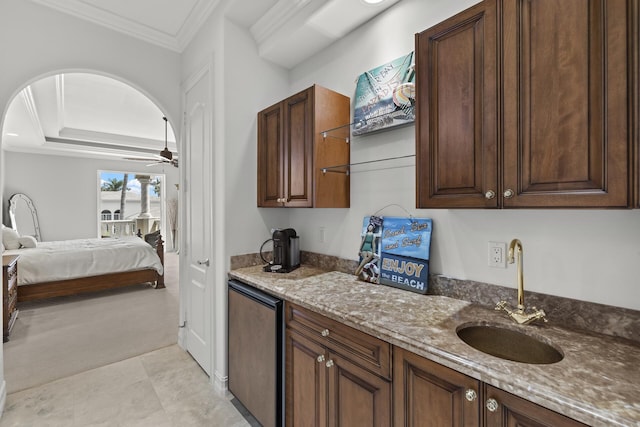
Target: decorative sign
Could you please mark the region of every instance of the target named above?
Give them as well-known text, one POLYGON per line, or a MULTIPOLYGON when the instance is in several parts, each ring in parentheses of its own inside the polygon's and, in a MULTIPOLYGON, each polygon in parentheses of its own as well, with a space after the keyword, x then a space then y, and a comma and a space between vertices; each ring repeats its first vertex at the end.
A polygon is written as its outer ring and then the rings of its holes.
POLYGON ((395 218, 385 217, 383 223, 380 274, 380 283, 423 294, 427 292, 428 282, 428 268, 431 236, 432 230, 432 220, 424 218, 395 218))
POLYGON ((427 292, 428 284, 430 243, 432 230, 432 220, 426 218, 380 217, 365 217, 363 222, 362 241, 360 255, 360 264, 355 274, 362 280, 370 282, 383 284, 423 294, 427 292))
POLYGON ((360 75, 357 82, 354 106, 353 135, 360 135, 414 122, 415 88, 414 51, 407 55, 375 68, 360 75))

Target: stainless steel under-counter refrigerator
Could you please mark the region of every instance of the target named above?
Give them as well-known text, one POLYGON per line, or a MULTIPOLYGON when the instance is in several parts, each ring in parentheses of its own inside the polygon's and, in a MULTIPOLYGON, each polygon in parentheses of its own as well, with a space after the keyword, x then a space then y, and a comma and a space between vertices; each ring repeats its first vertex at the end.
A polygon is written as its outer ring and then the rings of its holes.
POLYGON ((229 280, 228 285, 228 352, 229 390, 264 427, 284 427, 284 315, 283 301, 237 280, 229 280))

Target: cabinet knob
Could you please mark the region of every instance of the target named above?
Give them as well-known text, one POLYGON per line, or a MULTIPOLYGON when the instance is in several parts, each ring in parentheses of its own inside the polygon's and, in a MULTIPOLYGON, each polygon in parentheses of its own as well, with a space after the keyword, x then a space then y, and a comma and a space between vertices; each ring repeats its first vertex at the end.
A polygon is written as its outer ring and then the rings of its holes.
POLYGON ((280 203, 284 203, 285 201, 285 199, 283 198, 277 198, 277 202, 280 203))
POLYGON ((317 362, 320 363, 324 362, 325 358, 325 356, 324 355, 321 355, 317 356, 317 362))
POLYGON ((333 359, 332 361, 331 359, 326 362, 326 367, 329 368, 333 367, 334 365, 333 359))
POLYGON ((485 198, 489 200, 494 199, 496 197, 496 193, 492 190, 490 190, 485 193, 485 198))
POLYGON ((504 191, 503 196, 508 199, 513 197, 515 193, 514 192, 512 189, 508 189, 504 191))
POLYGON ((325 329, 321 331, 321 335, 324 337, 330 336, 329 335, 330 333, 328 329, 325 329))
POLYGON ((494 399, 493 398, 489 398, 486 402, 486 408, 491 412, 496 412, 499 406, 498 402, 494 399))
POLYGON ((466 397, 467 401, 472 402, 476 400, 477 398, 477 393, 475 390, 471 389, 467 389, 465 393, 465 399, 466 397))

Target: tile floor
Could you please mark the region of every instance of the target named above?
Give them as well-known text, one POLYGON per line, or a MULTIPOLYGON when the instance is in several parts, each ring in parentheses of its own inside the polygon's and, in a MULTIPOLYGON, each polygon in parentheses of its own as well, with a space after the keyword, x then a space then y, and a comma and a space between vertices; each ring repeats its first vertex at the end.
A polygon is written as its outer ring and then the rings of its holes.
POLYGON ((169 427, 212 426, 237 427, 250 425, 227 397, 220 397, 211 389, 206 375, 192 358, 176 344, 153 352, 68 377, 43 385, 8 395, 4 414, 0 420, 0 427, 19 426, 62 426, 66 427, 79 426, 86 427, 90 426, 119 427, 130 426, 169 427))

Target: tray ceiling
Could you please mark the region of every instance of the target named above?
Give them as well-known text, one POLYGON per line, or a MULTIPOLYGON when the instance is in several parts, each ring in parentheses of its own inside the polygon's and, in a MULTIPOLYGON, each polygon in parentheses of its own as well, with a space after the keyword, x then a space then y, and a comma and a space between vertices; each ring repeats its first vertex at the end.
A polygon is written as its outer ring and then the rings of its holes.
MULTIPOLYGON (((223 13, 226 18, 247 29, 254 39, 261 57, 287 68, 293 68, 401 0, 385 0, 375 5, 367 4, 362 0, 235 0, 226 2, 212 0, 30 0, 36 3, 177 52, 182 52, 212 13, 223 13)), ((164 124, 161 111, 144 96, 135 90, 115 80, 90 74, 72 73, 43 79, 24 89, 13 101, 8 111, 3 132, 3 148, 16 151, 55 152, 66 155, 76 153, 83 155, 102 153, 121 156, 125 149, 130 153, 159 151, 164 145, 164 124)), ((176 151, 175 137, 169 128, 169 150, 176 151)))

